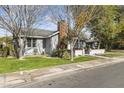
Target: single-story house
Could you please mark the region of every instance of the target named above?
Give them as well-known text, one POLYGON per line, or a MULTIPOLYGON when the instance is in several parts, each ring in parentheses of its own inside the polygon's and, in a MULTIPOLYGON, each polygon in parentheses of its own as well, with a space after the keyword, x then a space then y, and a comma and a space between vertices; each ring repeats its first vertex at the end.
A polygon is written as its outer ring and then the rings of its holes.
MULTIPOLYGON (((67 34, 66 32, 67 30, 67 23, 64 21, 60 21, 62 22, 58 22, 58 30, 56 31, 52 31, 40 29, 34 29, 28 33, 27 34, 26 39, 27 37, 27 43, 25 47, 25 50, 24 55, 28 55, 39 54, 45 54, 43 53, 47 54, 51 54, 52 51, 57 49, 58 43, 59 45, 60 38, 61 38, 67 34)), ((25 33, 21 33, 21 37, 22 39, 20 40, 23 40, 24 36, 25 33)))
MULTIPOLYGON (((39 29, 41 30, 38 29, 36 29, 31 32, 33 33, 29 33, 31 34, 27 36, 27 43, 25 47, 25 51, 24 55, 29 55, 38 54, 38 55, 46 53, 44 54, 50 54, 53 50, 57 49, 57 47, 59 40, 59 31, 51 31, 45 30, 39 29)), ((23 34, 21 37, 23 38, 23 34)))
MULTIPOLYGON (((58 23, 58 30, 56 31, 51 31, 40 29, 34 29, 28 33, 26 39, 27 37, 27 41, 26 43, 24 55, 32 55, 36 54, 40 55, 42 54, 46 54, 50 55, 52 52, 52 51, 57 49, 58 47, 59 42, 60 44, 60 39, 61 41, 63 37, 67 36, 68 27, 66 22, 64 21, 62 21, 58 23)), ((79 50, 77 46, 75 49, 78 50, 74 52, 76 56, 85 54, 86 53, 83 49, 83 53, 80 47, 79 50)), ((22 41, 24 37, 24 33, 22 33, 21 36, 22 40, 21 38, 22 41)), ((81 41, 80 43, 81 44, 80 46, 84 44, 84 41, 81 41)), ((67 49, 71 49, 68 47, 70 46, 68 43, 67 48, 67 49)), ((89 42, 88 42, 88 43, 92 44, 89 42)), ((79 44, 75 44, 78 45, 79 45, 79 44)))

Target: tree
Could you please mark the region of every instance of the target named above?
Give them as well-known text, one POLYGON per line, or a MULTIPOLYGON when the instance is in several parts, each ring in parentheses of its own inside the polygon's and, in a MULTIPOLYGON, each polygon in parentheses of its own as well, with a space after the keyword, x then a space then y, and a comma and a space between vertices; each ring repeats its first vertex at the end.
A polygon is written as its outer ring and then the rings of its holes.
POLYGON ((124 19, 124 7, 122 6, 118 6, 119 10, 118 12, 119 12, 118 20, 120 24, 120 30, 122 30, 118 33, 117 34, 115 38, 114 37, 114 41, 112 47, 112 48, 117 49, 124 49, 124 23, 123 25, 124 19))
POLYGON ((22 5, 24 6, 16 5, 2 5, 4 6, 0 6, 0 28, 8 31, 12 34, 13 38, 13 43, 16 56, 16 58, 20 58, 23 54, 24 53, 24 49, 26 42, 26 38, 27 34, 31 32, 31 29, 32 31, 34 27, 39 26, 40 23, 41 25, 42 18, 43 16, 44 6, 35 6, 29 5, 31 6, 22 5), (19 36, 23 33, 24 37, 22 42, 21 40, 21 37, 19 36))
POLYGON ((9 53, 12 52, 13 47, 12 46, 12 38, 10 37, 1 37, 0 40, 0 54, 2 57, 6 57, 11 54, 9 53))
POLYGON ((124 49, 124 30, 119 33, 117 35, 114 39, 114 41, 112 47, 112 48, 117 49, 124 49))
POLYGON ((97 11, 97 7, 95 6, 91 6, 87 5, 83 6, 85 5, 71 5, 69 6, 64 6, 62 7, 61 5, 61 9, 59 6, 59 10, 61 10, 57 13, 56 14, 52 13, 53 14, 52 19, 55 19, 55 21, 59 21, 57 20, 61 21, 63 19, 67 21, 68 25, 68 31, 67 35, 68 33, 67 37, 68 36, 67 38, 71 45, 70 44, 71 48, 71 61, 73 61, 74 51, 73 53, 75 44, 77 41, 78 37, 80 34, 80 33, 85 26, 90 22, 90 20, 94 18, 96 16, 94 16, 97 11))
POLYGON ((120 21, 118 19, 120 15, 119 14, 118 10, 118 6, 102 6, 98 9, 100 9, 100 11, 96 18, 91 21, 91 30, 93 31, 92 33, 94 34, 91 34, 98 38, 100 42, 103 42, 101 43, 102 47, 103 47, 108 51, 112 50, 111 49, 111 47, 115 37, 116 37, 117 33, 119 33, 121 30, 121 26, 122 26, 120 21))

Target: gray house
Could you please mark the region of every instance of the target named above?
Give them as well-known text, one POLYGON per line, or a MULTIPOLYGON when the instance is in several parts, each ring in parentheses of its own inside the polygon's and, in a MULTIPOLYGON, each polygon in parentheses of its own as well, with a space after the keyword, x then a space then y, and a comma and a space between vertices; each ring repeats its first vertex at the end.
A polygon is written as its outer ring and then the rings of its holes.
MULTIPOLYGON (((46 54, 51 54, 52 51, 57 49, 57 47, 59 43, 61 37, 64 37, 62 36, 66 34, 64 33, 68 34, 66 33, 67 29, 67 23, 64 21, 62 21, 58 23, 58 30, 56 31, 51 31, 40 29, 34 29, 28 33, 27 34, 26 39, 27 37, 24 55, 30 55, 39 54, 37 55, 46 54)), ((25 33, 22 33, 21 36, 22 39, 21 40, 22 43, 24 36, 25 33)))
MULTIPOLYGON (((30 33, 29 35, 28 33, 27 40, 25 48, 25 51, 24 55, 30 55, 39 54, 37 55, 44 54, 50 54, 53 50, 57 49, 58 42, 59 38, 59 31, 51 31, 39 29, 35 29, 31 32, 30 33)), ((23 38, 23 35, 20 36, 23 38)))
MULTIPOLYGON (((52 51, 57 49, 58 47, 61 48, 61 42, 63 45, 62 41, 64 37, 67 37, 68 26, 66 22, 64 21, 62 21, 58 23, 58 30, 56 31, 51 31, 40 29, 33 29, 29 34, 28 32, 26 37, 27 41, 26 39, 27 42, 26 43, 24 55, 33 55, 38 54, 36 55, 46 54, 50 55, 52 52, 52 51)), ((93 55, 96 54, 102 54, 106 51, 103 49, 99 49, 95 48, 96 45, 94 41, 89 40, 83 41, 85 40, 80 40, 80 42, 77 42, 74 49, 74 54, 75 56, 87 54, 93 55), (92 50, 91 47, 88 53, 87 53, 86 49, 82 49, 82 45, 83 47, 84 45, 88 45, 88 46, 92 47, 92 50), (80 44, 80 48, 79 46, 80 44)), ((26 33, 22 33, 21 36, 21 42, 23 41, 24 35, 26 33)), ((70 45, 68 42, 68 45, 65 45, 68 50, 70 50, 70 45)), ((22 42, 21 44, 23 44, 22 42)))

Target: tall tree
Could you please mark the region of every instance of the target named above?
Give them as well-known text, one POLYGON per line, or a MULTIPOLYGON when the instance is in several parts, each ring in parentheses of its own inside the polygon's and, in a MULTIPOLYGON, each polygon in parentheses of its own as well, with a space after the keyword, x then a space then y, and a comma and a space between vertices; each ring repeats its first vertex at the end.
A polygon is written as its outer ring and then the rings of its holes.
POLYGON ((100 6, 100 11, 97 17, 96 19, 95 17, 95 19, 91 21, 91 30, 94 32, 92 32, 94 36, 96 36, 102 44, 101 44, 105 49, 109 51, 110 50, 111 50, 112 43, 118 32, 119 33, 121 30, 120 31, 121 27, 121 23, 118 19, 119 15, 118 10, 118 6, 100 6))
POLYGON ((118 20, 120 24, 120 28, 121 32, 117 33, 116 38, 115 36, 114 41, 112 47, 113 48, 120 49, 124 49, 124 23, 123 25, 124 21, 124 6, 118 6, 119 10, 118 12, 119 12, 118 20))
POLYGON ((68 6, 58 7, 60 8, 58 9, 62 11, 62 12, 59 11, 58 13, 54 14, 54 12, 52 17, 55 17, 52 19, 55 19, 55 21, 61 21, 61 19, 66 20, 68 24, 68 34, 67 32, 68 36, 67 34, 68 38, 67 36, 69 43, 70 41, 71 46, 70 44, 71 48, 70 47, 71 51, 71 61, 73 61, 74 48, 77 41, 78 37, 80 34, 80 33, 85 26, 90 22, 90 20, 94 18, 96 16, 94 16, 97 11, 97 6, 83 5, 72 5, 68 6))
POLYGON ((15 50, 16 58, 20 58, 23 54, 23 51, 26 43, 26 39, 25 39, 28 33, 30 33, 30 32, 34 27, 39 25, 41 23, 43 15, 44 7, 45 6, 35 6, 29 5, 31 6, 22 5, 24 6, 20 5, 2 5, 4 6, 0 6, 0 28, 8 31, 12 34, 13 38, 14 50, 15 50), (23 39, 25 40, 21 41, 21 37, 20 36, 23 32, 24 37, 23 39))

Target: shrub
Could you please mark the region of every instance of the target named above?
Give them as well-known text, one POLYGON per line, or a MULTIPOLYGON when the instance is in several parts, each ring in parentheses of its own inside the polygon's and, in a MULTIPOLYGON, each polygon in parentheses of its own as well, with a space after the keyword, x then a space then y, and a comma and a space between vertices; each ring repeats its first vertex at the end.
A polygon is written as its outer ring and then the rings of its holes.
POLYGON ((61 51, 59 50, 53 50, 51 56, 54 57, 60 57, 60 55, 61 51))
POLYGON ((54 50, 50 53, 52 57, 56 57, 57 55, 56 54, 56 50, 54 50))
POLYGON ((63 59, 68 59, 69 61, 70 57, 70 53, 67 52, 69 51, 64 51, 63 55, 63 59))
POLYGON ((6 48, 3 48, 2 56, 5 57, 7 57, 8 56, 10 51, 9 47, 4 47, 6 48))
POLYGON ((51 56, 56 57, 61 57, 62 59, 63 55, 63 53, 67 50, 65 49, 62 49, 58 50, 53 50, 51 56))

